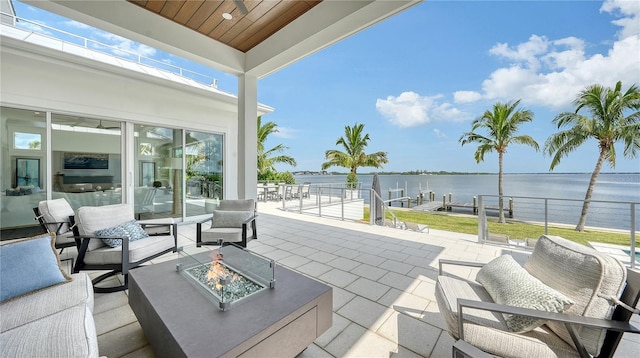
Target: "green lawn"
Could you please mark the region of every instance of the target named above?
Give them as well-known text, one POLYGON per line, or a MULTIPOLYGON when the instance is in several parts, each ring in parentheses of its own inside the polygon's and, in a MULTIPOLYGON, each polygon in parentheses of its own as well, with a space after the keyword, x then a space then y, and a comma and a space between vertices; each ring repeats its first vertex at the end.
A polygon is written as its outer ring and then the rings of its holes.
MULTIPOLYGON (((395 208, 391 209, 397 218, 401 221, 428 225, 432 229, 478 235, 478 221, 476 217, 446 213, 442 213, 420 212, 403 209, 395 208)), ((630 236, 629 232, 623 233, 618 233, 603 231, 589 230, 591 231, 578 232, 571 228, 549 226, 547 234, 561 236, 570 240, 584 244, 590 241, 630 246, 630 236)), ((506 234, 512 239, 537 238, 544 233, 544 226, 536 224, 510 221, 504 224, 497 223, 497 218, 488 218, 489 232, 497 234, 506 234)), ((365 219, 368 223, 369 217, 369 208, 365 207, 365 219)), ((387 214, 387 218, 391 218, 391 214, 387 214)))

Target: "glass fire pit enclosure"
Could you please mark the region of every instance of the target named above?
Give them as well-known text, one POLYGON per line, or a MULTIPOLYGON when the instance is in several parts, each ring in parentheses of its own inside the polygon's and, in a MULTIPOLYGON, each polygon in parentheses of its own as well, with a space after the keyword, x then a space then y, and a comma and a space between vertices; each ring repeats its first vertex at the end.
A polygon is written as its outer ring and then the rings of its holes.
POLYGON ((275 287, 275 261, 264 257, 233 244, 229 244, 213 250, 208 249, 195 253, 188 253, 183 246, 177 249, 180 257, 175 270, 200 291, 223 311, 227 309, 235 302, 266 289, 275 287))

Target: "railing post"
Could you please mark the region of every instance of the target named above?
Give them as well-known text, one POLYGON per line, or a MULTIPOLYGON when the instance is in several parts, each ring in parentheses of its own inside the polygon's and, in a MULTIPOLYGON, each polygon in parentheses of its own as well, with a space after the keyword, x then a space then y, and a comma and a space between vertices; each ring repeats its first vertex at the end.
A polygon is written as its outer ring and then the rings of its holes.
POLYGON ((340 195, 341 205, 341 220, 344 220, 344 204, 346 193, 347 188, 340 189, 344 192, 342 192, 342 195, 340 195))
POLYGON ((322 189, 320 186, 318 189, 317 201, 318 209, 318 213, 319 217, 322 217, 322 212, 321 208, 322 204, 321 196, 322 194, 322 189))
MULTIPOLYGON (((299 209, 299 213, 302 213, 303 199, 302 185, 298 187, 299 197, 299 202, 300 200, 299 209)), ((310 193, 310 190, 309 191, 310 193)))
POLYGON ((282 188, 282 207, 283 211, 286 211, 286 200, 287 186, 289 185, 285 184, 284 184, 282 188))
POLYGON ((544 201, 544 229, 545 227, 544 234, 547 235, 548 235, 548 198, 545 198, 544 201))
POLYGON ((370 209, 370 225, 374 225, 375 223, 375 218, 377 217, 376 208, 377 210, 375 203, 377 200, 377 198, 375 198, 375 192, 373 189, 369 189, 370 193, 370 205, 369 203, 370 209))
POLYGON ((631 263, 631 268, 635 268, 636 260, 636 245, 635 234, 636 230, 635 215, 635 203, 631 203, 630 206, 630 213, 631 217, 630 217, 631 239, 631 247, 630 251, 631 251, 630 255, 631 263))
POLYGON ((478 242, 480 243, 484 243, 485 239, 485 235, 486 219, 483 201, 483 196, 479 194, 478 199, 478 242))

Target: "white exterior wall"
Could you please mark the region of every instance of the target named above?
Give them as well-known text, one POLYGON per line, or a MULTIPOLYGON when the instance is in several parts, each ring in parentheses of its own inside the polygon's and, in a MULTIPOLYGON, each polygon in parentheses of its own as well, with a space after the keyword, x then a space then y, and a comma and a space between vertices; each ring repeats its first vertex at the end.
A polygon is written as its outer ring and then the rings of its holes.
MULTIPOLYGON (((20 48, 5 45, 14 41, 3 37, 0 72, 0 105, 15 108, 49 110, 55 113, 85 116, 91 118, 116 120, 225 134, 224 163, 225 198, 235 198, 238 194, 238 176, 238 109, 236 96, 211 92, 146 75, 39 46, 23 43, 17 44, 20 48)), ((91 148, 91 143, 87 143, 87 148, 91 148)), ((265 113, 259 110, 258 115, 265 113)))

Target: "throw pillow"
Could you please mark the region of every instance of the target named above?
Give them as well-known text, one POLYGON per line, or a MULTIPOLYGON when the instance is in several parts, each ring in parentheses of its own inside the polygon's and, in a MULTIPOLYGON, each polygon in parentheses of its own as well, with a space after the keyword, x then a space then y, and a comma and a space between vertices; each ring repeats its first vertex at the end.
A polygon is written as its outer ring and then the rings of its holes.
POLYGON ((55 234, 46 234, 39 236, 13 241, 0 246, 0 274, 2 281, 0 288, 0 302, 16 298, 48 287, 72 280, 59 266, 59 259, 55 247, 55 234))
MULTIPOLYGON (((509 255, 502 255, 485 265, 477 274, 476 281, 483 285, 486 290, 496 303, 519 307, 559 313, 570 307, 573 303, 570 299, 531 275, 523 268, 509 255)), ((503 314, 509 331, 521 333, 532 330, 544 324, 546 320, 530 317, 507 314, 503 314)))
POLYGON ((145 238, 149 236, 139 224, 137 221, 133 220, 116 226, 95 231, 95 236, 102 238, 102 241, 107 245, 113 248, 118 247, 122 245, 122 239, 128 239, 130 242, 145 238))
POLYGON ((149 237, 148 233, 144 230, 140 224, 135 220, 132 220, 122 225, 124 228, 130 235, 130 240, 133 241, 148 237, 149 237))
POLYGON ((253 216, 253 211, 235 211, 213 210, 212 228, 240 228, 244 222, 253 216))

